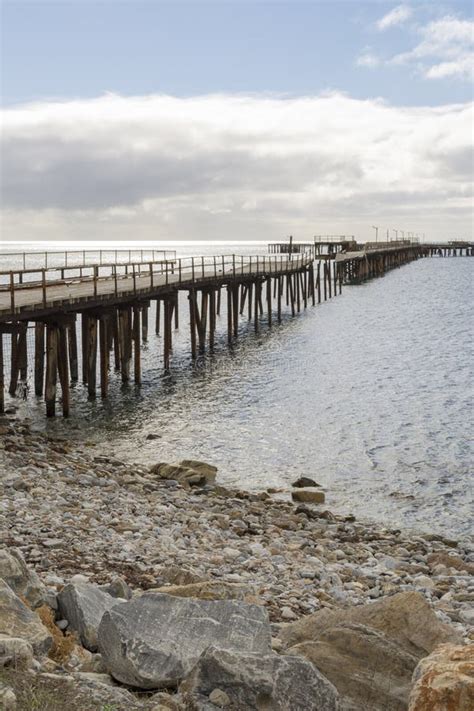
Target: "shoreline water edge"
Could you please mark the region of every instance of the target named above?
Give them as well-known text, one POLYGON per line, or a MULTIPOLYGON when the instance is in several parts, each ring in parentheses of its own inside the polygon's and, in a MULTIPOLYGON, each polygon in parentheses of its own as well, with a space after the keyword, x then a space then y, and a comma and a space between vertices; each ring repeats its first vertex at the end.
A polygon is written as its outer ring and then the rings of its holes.
POLYGON ((473 683, 456 668, 473 662, 474 618, 474 545, 471 539, 454 540, 435 534, 405 531, 330 513, 322 491, 310 478, 287 491, 271 489, 259 493, 221 487, 214 466, 200 462, 129 464, 103 454, 92 442, 80 444, 43 433, 11 413, 0 419, 1 524, 0 577, 0 698, 5 709, 53 708, 118 710, 257 709, 345 711, 423 709, 424 694, 433 703, 432 676, 447 664, 452 672, 449 692, 462 700, 454 708, 467 709, 473 698, 473 683), (26 694, 62 699, 60 706, 28 706, 26 694))

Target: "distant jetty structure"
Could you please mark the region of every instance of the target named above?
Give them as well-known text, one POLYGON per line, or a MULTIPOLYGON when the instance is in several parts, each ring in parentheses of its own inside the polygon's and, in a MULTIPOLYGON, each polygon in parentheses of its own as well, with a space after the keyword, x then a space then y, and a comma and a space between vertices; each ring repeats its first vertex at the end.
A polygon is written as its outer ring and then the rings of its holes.
POLYGON ((321 236, 310 242, 296 243, 292 240, 268 244, 269 255, 257 256, 228 255, 177 258, 175 252, 159 250, 113 250, 90 252, 44 252, 0 253, 0 263, 13 258, 21 267, 0 271, 0 413, 5 409, 5 388, 11 397, 29 397, 28 372, 30 358, 35 397, 44 398, 47 416, 54 416, 59 401, 63 416, 69 416, 71 405, 71 384, 81 379, 90 398, 107 398, 111 373, 116 370, 123 383, 142 381, 141 345, 148 340, 149 310, 153 304, 154 332, 162 338, 164 372, 170 371, 173 347, 173 330, 179 328, 179 296, 186 293, 189 307, 188 327, 192 359, 215 348, 217 320, 225 307, 228 345, 232 346, 239 333, 239 318, 244 316, 253 323, 256 334, 266 320, 268 327, 282 320, 282 306, 287 305, 293 317, 310 304, 314 306, 340 293, 344 284, 353 284, 385 274, 389 270, 423 257, 474 256, 474 242, 424 243, 407 240, 359 243, 351 236, 321 236))

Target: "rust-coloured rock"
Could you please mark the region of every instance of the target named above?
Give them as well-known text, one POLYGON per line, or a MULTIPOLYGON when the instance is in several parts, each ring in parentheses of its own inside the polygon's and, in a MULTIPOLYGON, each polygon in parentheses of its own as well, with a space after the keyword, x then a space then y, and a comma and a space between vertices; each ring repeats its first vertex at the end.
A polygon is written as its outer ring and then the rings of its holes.
POLYGON ((474 707, 474 645, 463 646, 447 645, 442 645, 419 663, 414 673, 413 679, 415 683, 410 694, 409 711, 472 711, 474 707))

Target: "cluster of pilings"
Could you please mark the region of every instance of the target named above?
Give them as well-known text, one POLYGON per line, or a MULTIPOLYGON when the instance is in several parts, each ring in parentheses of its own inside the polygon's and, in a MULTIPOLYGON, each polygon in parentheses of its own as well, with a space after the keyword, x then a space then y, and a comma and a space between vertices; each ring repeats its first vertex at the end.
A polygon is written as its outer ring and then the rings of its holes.
MULTIPOLYGON (((170 370, 173 347, 173 329, 179 328, 179 293, 186 290, 188 295, 191 354, 193 360, 208 349, 215 350, 217 322, 221 312, 221 303, 225 301, 227 313, 227 341, 230 347, 239 334, 239 318, 246 317, 253 322, 255 333, 259 332, 264 314, 269 327, 282 321, 282 310, 286 306, 294 316, 303 309, 336 295, 342 289, 342 271, 334 260, 325 259, 282 274, 243 274, 231 279, 222 277, 218 280, 186 287, 178 285, 169 287, 157 298, 135 296, 132 300, 112 305, 105 301, 103 306, 91 308, 77 307, 77 311, 62 311, 29 319, 34 328, 34 392, 37 397, 44 397, 47 417, 56 415, 57 385, 61 387, 61 412, 66 418, 71 412, 71 385, 81 380, 91 399, 108 396, 110 372, 115 369, 124 384, 132 381, 139 385, 142 379, 141 344, 148 340, 149 309, 152 300, 156 302, 154 330, 162 338, 164 371, 170 370)), ((28 358, 27 343, 28 321, 0 323, 0 411, 4 410, 4 359, 3 334, 11 335, 11 364, 8 391, 12 398, 22 393, 27 397, 28 358)))
POLYGON ((348 253, 344 255, 338 255, 335 261, 339 264, 342 271, 344 283, 349 284, 353 284, 360 283, 366 280, 384 275, 387 271, 391 270, 418 259, 427 255, 426 249, 418 245, 412 245, 408 247, 403 247, 386 250, 377 250, 348 253))
POLYGON ((424 247, 428 254, 428 256, 435 257, 435 256, 444 257, 470 256, 474 256, 474 245, 467 243, 466 244, 450 245, 427 245, 424 247))

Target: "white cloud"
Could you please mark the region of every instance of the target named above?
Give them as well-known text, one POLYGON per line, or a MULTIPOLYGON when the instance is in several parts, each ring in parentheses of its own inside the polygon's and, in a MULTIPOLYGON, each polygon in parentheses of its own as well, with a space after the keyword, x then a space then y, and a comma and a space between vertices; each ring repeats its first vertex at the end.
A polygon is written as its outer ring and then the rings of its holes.
POLYGON ((470 154, 472 107, 466 104, 437 107, 393 107, 377 100, 360 101, 337 93, 322 96, 294 98, 218 95, 182 98, 167 96, 123 97, 111 95, 89 100, 31 104, 3 110, 2 185, 3 239, 178 239, 275 239, 291 232, 301 238, 320 232, 353 233, 369 229, 374 219, 408 225, 407 229, 449 237, 448 229, 467 234, 470 228, 471 172, 470 154))
POLYGON ((356 62, 357 66, 361 66, 370 68, 374 68, 380 65, 381 61, 378 57, 368 50, 366 50, 357 58, 356 62))
POLYGON ((408 19, 412 16, 413 13, 412 8, 406 5, 399 5, 384 16, 376 23, 377 28, 381 31, 403 24, 408 19))
POLYGON ((412 50, 397 55, 390 60, 395 64, 415 64, 426 78, 433 79, 448 77, 456 77, 469 80, 473 77, 474 63, 473 45, 474 41, 474 22, 450 16, 445 16, 417 29, 421 40, 412 50))

